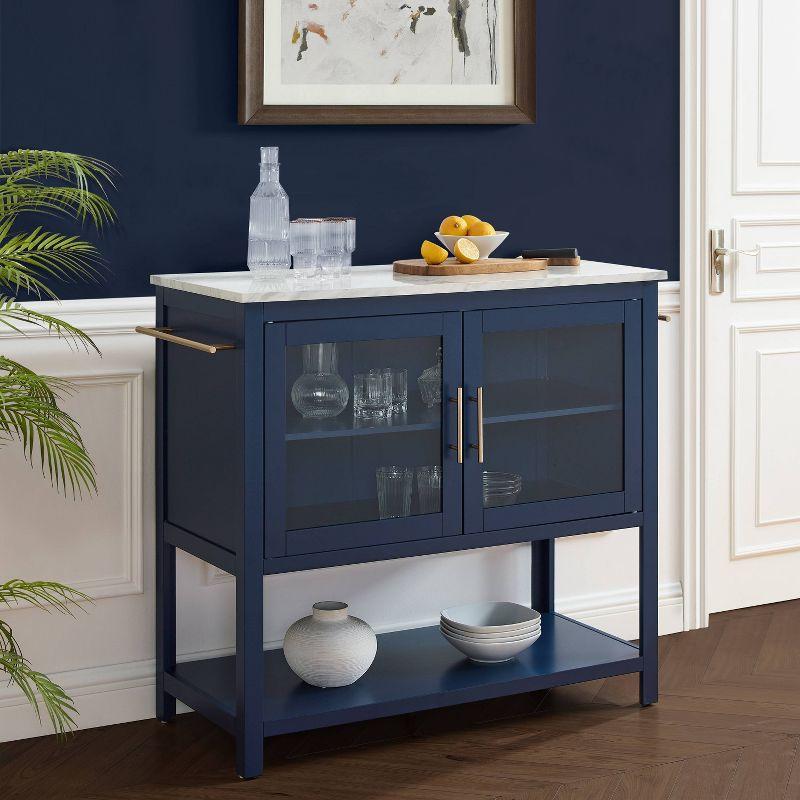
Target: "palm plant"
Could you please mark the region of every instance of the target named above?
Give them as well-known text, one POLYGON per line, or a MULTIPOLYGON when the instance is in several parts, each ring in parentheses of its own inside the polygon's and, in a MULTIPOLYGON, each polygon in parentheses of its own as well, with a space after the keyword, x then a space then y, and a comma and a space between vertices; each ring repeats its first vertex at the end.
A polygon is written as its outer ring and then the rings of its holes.
MULTIPOLYGON (((35 212, 67 218, 100 230, 115 220, 115 212, 106 198, 104 187, 113 184, 114 169, 103 161, 68 153, 43 150, 20 150, 0 154, 0 325, 21 332, 21 326, 34 326, 66 340, 69 345, 99 352, 89 335, 60 319, 22 305, 15 298, 20 291, 37 298, 58 299, 49 283, 54 280, 97 280, 103 262, 95 245, 77 236, 50 232, 40 226, 18 233, 19 215, 35 212)), ((66 381, 40 374, 0 354, 0 446, 16 440, 32 467, 38 466, 57 491, 77 497, 97 489, 95 467, 85 447, 78 424, 59 404, 72 389, 66 381)), ((0 670, 22 691, 41 721, 41 703, 55 731, 61 735, 74 727, 75 708, 64 689, 33 668, 23 654, 10 626, 0 619, 0 670)), ((9 606, 28 603, 45 611, 70 614, 90 597, 77 590, 57 582, 14 579, 0 584, 0 603, 9 606)))

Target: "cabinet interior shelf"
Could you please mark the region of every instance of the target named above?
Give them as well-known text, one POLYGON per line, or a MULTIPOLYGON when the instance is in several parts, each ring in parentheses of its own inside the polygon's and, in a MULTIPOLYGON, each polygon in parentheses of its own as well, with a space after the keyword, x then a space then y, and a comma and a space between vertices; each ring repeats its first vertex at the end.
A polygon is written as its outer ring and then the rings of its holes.
MULTIPOLYGON (((490 384, 485 391, 487 411, 484 421, 486 425, 539 420, 570 416, 622 411, 621 394, 618 399, 572 382, 555 379, 530 379, 490 384)), ((354 420, 351 406, 337 417, 325 420, 301 419, 292 406, 286 409, 289 429, 285 436, 286 441, 393 434, 437 430, 441 427, 441 409, 438 405, 430 410, 416 398, 410 396, 407 414, 384 420, 354 420)))
MULTIPOLYGON (((542 614, 542 638, 517 658, 501 664, 487 665, 472 663, 445 641, 436 626, 379 634, 377 656, 370 670, 352 686, 323 690, 305 684, 290 670, 280 649, 264 652, 264 736, 268 736, 485 699, 641 670, 641 656, 636 646, 558 614, 542 614)), ((230 729, 235 715, 235 658, 231 656, 179 663, 165 678, 168 691, 230 729)))

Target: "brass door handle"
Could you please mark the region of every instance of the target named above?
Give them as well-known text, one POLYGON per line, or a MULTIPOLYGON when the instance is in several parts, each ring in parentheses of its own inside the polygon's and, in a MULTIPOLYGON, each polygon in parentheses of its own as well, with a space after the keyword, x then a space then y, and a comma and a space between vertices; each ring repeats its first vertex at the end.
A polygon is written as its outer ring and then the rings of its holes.
POLYGON ((478 451, 478 460, 479 464, 484 464, 485 457, 484 448, 484 415, 483 392, 483 387, 478 387, 476 397, 470 397, 469 400, 477 404, 477 427, 478 441, 477 445, 472 444, 470 447, 478 451))
POLYGON ((142 334, 167 342, 183 346, 209 354, 215 354, 220 351, 237 349, 234 344, 207 344, 173 334, 171 328, 165 327, 157 327, 135 326, 135 332, 142 334))
POLYGON ((463 387, 457 387, 457 398, 449 398, 449 403, 457 403, 457 445, 450 444, 449 449, 457 451, 457 456, 458 464, 463 464, 463 387))

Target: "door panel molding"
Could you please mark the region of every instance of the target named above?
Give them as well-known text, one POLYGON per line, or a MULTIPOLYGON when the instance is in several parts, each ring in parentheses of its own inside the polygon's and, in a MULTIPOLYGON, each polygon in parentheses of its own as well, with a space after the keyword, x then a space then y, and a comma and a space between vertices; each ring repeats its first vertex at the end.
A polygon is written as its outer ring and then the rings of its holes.
MULTIPOLYGON (((800 425, 794 435, 784 425, 776 434, 770 435, 767 426, 777 418, 779 411, 770 405, 795 398, 791 387, 770 385, 767 362, 771 359, 795 356, 800 362, 800 322, 775 323, 766 322, 761 324, 735 325, 731 326, 731 353, 730 504, 731 525, 730 540, 730 559, 736 560, 773 554, 800 549, 800 537, 780 529, 781 525, 789 526, 800 521, 800 505, 797 512, 769 515, 765 493, 776 484, 784 495, 789 487, 781 487, 781 476, 793 474, 785 468, 794 462, 795 446, 800 438, 800 425), (765 475, 771 469, 767 454, 773 456, 772 476, 765 475), (774 531, 772 540, 761 540, 761 536, 774 531), (765 341, 749 343, 749 337, 759 337, 765 341), (748 493, 747 483, 751 479, 755 490, 748 493), (751 526, 749 540, 746 526, 749 519, 751 526), (785 342, 786 335, 791 335, 792 343, 785 342), (754 430, 750 424, 754 418, 756 422, 754 430), (781 454, 781 447, 789 448, 781 454), (748 500, 753 497, 752 507, 748 500)), ((782 369, 780 374, 789 381, 793 375, 800 375, 800 370, 782 369)), ((800 395, 800 377, 793 392, 800 395)), ((785 421, 787 414, 781 414, 779 424, 785 421)))
MULTIPOLYGON (((735 0, 733 8, 733 84, 732 127, 733 135, 732 162, 735 194, 800 194, 800 143, 797 158, 768 159, 764 156, 765 142, 765 108, 767 104, 765 77, 767 70, 765 55, 773 59, 787 50, 779 43, 768 42, 764 37, 776 29, 765 20, 765 0, 735 0)), ((781 106, 784 115, 797 105, 792 100, 795 85, 790 74, 786 86, 787 96, 781 106)), ((780 2, 785 5, 777 13, 798 14, 794 0, 773 0, 773 10, 780 2)), ((785 75, 795 68, 770 69, 770 75, 785 75)), ((798 29, 789 19, 785 25, 777 25, 778 31, 798 29)), ((790 58, 794 60, 795 50, 790 49, 790 58)))
POLYGON ((800 217, 739 217, 732 220, 733 239, 732 244, 733 249, 760 250, 757 256, 737 255, 733 273, 734 301, 800 299, 800 217))

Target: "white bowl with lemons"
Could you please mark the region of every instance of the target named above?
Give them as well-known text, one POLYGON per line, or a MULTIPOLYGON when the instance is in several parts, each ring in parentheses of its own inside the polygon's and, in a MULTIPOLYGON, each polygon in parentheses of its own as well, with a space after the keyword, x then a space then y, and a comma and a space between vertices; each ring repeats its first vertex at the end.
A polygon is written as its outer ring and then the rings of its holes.
POLYGON ((471 215, 464 215, 463 217, 453 216, 446 218, 442 223, 439 230, 435 235, 448 250, 455 255, 455 245, 458 240, 464 238, 475 244, 478 249, 480 259, 489 258, 494 251, 501 245, 508 236, 509 232, 495 230, 491 224, 483 221, 471 215))

